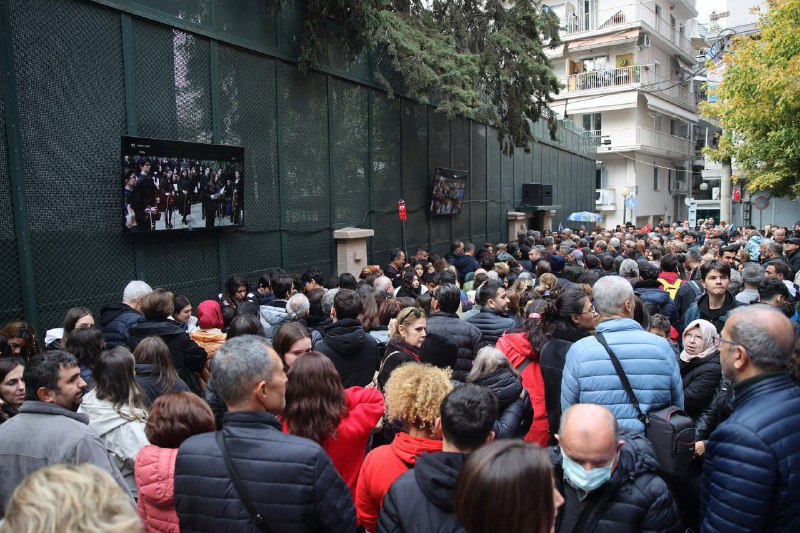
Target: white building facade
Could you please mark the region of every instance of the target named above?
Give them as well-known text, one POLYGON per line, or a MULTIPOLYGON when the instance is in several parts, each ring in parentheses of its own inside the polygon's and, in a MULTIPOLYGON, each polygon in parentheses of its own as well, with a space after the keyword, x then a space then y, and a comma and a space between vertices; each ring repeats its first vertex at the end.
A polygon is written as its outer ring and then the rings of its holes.
POLYGON ((664 220, 668 222, 686 219, 687 214, 686 199, 690 193, 692 164, 698 157, 694 131, 699 119, 693 78, 697 67, 696 54, 691 38, 696 31, 694 0, 544 0, 562 20, 562 46, 550 52, 555 74, 561 78, 564 87, 551 106, 555 112, 581 125, 599 139, 598 156, 596 211, 605 216, 605 227, 630 221, 639 226, 664 220))

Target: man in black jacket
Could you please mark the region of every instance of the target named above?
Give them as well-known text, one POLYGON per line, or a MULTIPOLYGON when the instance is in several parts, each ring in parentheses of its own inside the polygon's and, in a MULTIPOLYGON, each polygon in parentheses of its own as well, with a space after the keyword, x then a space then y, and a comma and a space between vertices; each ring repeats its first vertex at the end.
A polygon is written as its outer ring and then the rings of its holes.
POLYGON ((453 379, 463 382, 472 367, 472 363, 481 344, 482 333, 476 326, 460 319, 456 313, 460 302, 460 290, 455 284, 441 284, 432 293, 431 307, 432 313, 427 319, 427 334, 437 334, 450 339, 458 346, 458 359, 453 370, 453 379))
POLYGON ((179 449, 174 475, 175 505, 182 531, 340 531, 355 531, 355 513, 350 491, 321 447, 313 441, 283 433, 281 422, 273 415, 284 410, 286 378, 280 358, 263 338, 247 335, 232 339, 221 346, 212 362, 212 372, 217 392, 229 407, 222 432, 200 434, 187 439, 179 449), (266 522, 266 528, 258 526, 244 501, 266 522), (232 475, 240 480, 238 488, 232 480, 232 475), (226 465, 227 456, 233 473, 226 465))
POLYGON ((495 438, 492 429, 497 413, 497 399, 489 390, 474 384, 466 384, 457 387, 445 397, 441 405, 441 414, 436 424, 436 429, 442 432, 442 451, 423 455, 417 461, 415 467, 404 474, 393 483, 384 499, 377 527, 378 532, 410 531, 463 531, 453 511, 453 498, 456 481, 469 453, 495 438))
POLYGON ((122 302, 108 305, 102 308, 97 322, 97 326, 103 334, 107 349, 119 346, 125 346, 128 340, 130 327, 144 318, 141 308, 142 301, 146 295, 152 292, 152 288, 144 281, 134 280, 128 283, 123 292, 122 302))
POLYGON ((480 311, 465 321, 474 325, 480 330, 483 336, 482 345, 495 344, 505 331, 512 329, 517 324, 514 320, 505 316, 509 301, 506 291, 502 283, 496 280, 489 280, 480 287, 476 294, 476 305, 481 307, 480 311))
POLYGON ((560 445, 549 448, 554 468, 557 488, 566 501, 559 511, 556 526, 557 533, 589 531, 618 533, 649 531, 676 532, 682 531, 680 517, 672 495, 666 483, 657 474, 658 463, 651 445, 644 437, 625 429, 621 433, 615 417, 607 408, 592 404, 577 404, 562 412, 561 425, 557 436, 560 445))
POLYGON ((315 344, 313 348, 331 359, 340 375, 344 388, 369 385, 379 365, 379 353, 376 339, 365 331, 358 317, 362 309, 361 299, 356 292, 348 289, 339 289, 334 298, 334 303, 330 316, 334 322, 320 330, 321 338, 315 344))

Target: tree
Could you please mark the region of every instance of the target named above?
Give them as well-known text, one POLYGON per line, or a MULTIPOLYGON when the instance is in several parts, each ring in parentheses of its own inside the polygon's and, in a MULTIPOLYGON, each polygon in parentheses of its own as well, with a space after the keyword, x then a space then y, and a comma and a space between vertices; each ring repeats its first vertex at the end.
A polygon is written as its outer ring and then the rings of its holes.
POLYGON ((529 121, 546 120, 551 136, 555 138, 558 122, 549 112, 548 104, 561 87, 543 50, 545 46, 554 47, 559 44, 559 22, 556 16, 538 2, 527 0, 506 1, 496 0, 307 0, 303 33, 299 45, 299 67, 304 70, 316 68, 329 46, 337 46, 350 61, 366 51, 373 56, 374 74, 390 95, 400 93, 419 102, 436 105, 437 110, 451 116, 458 114, 494 125, 498 130, 504 153, 510 154, 515 146, 527 149, 532 137, 529 121))
POLYGON ((732 39, 723 58, 725 70, 721 83, 713 91, 717 94, 718 102, 701 104, 701 113, 706 117, 716 121, 723 131, 717 148, 707 148, 706 153, 716 161, 732 160, 744 173, 747 188, 751 191, 772 189, 776 195, 800 196, 800 85, 800 0, 767 0, 766 9, 760 16, 759 33, 751 36, 737 36, 732 39))

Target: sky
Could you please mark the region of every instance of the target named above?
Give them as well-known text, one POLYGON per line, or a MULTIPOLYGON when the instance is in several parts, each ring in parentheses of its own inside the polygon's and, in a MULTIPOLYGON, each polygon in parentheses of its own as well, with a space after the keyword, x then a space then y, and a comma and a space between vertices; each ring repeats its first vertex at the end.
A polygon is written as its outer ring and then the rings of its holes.
POLYGON ((725 10, 727 4, 726 0, 696 0, 695 5, 698 11, 697 20, 701 22, 708 22, 710 13, 714 11, 721 12, 725 10))

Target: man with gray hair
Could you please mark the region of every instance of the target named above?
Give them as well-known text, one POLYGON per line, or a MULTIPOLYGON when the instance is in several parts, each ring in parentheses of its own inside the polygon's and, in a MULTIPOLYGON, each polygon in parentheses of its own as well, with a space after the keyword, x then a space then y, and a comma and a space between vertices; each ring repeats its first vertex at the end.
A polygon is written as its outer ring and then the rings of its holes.
POLYGON ((122 302, 110 304, 102 308, 96 325, 103 335, 107 349, 119 346, 127 346, 130 327, 141 320, 144 316, 142 313, 141 304, 144 297, 154 291, 145 281, 133 280, 128 283, 123 292, 122 302))
POLYGON ((732 380, 734 389, 733 412, 727 420, 721 423, 706 442, 701 508, 705 510, 702 531, 748 532, 753 531, 800 531, 800 474, 800 390, 786 372, 794 347, 794 335, 791 323, 781 311, 767 305, 750 305, 733 311, 719 335, 714 335, 714 346, 718 348, 723 375, 732 380))
POLYGON ((229 340, 220 347, 211 363, 211 371, 217 392, 228 407, 222 431, 195 435, 184 442, 178 452, 174 475, 175 507, 182 531, 354 531, 356 526, 354 509, 350 490, 335 469, 329 457, 316 442, 282 432, 282 422, 274 415, 284 410, 287 379, 280 359, 264 338, 246 335, 229 340))
POLYGON ((582 403, 592 403, 608 407, 621 425, 643 434, 646 426, 639 420, 637 411, 628 398, 607 351, 598 339, 603 339, 616 356, 629 380, 642 412, 646 413, 672 405, 682 408, 684 403, 683 387, 677 360, 667 340, 644 330, 633 318, 634 308, 634 291, 629 282, 618 276, 608 276, 598 280, 593 287, 594 305, 600 321, 596 329, 596 335, 579 340, 572 345, 567 353, 562 379, 561 392, 562 412, 572 405, 582 403))
MULTIPOLYGON (((386 276, 380 276, 374 280, 373 287, 386 298, 390 298, 394 296, 394 288, 392 282, 390 278, 386 276)), ((331 296, 331 303, 330 307, 331 309, 333 305, 333 301, 331 296)), ((325 312, 324 303, 323 304, 323 312, 325 312)), ((329 308, 326 315, 329 314, 330 310, 329 308)), ((325 298, 323 297, 323 303, 325 298)))
POLYGON ((634 283, 638 281, 640 276, 638 264, 635 260, 629 258, 625 258, 621 263, 619 269, 619 275, 633 285, 634 283))

